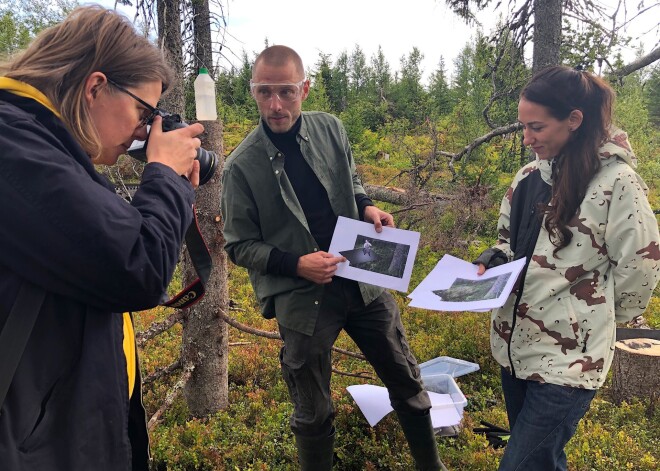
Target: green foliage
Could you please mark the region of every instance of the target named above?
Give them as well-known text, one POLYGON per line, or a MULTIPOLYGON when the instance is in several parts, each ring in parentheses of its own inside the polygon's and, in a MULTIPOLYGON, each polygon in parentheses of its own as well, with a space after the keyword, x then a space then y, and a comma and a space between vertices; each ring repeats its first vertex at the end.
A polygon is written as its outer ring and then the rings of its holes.
POLYGON ((641 403, 630 405, 624 403, 618 406, 602 399, 599 394, 592 404, 590 411, 579 424, 575 438, 569 442, 566 450, 569 461, 577 470, 606 469, 650 471, 658 468, 660 461, 660 435, 657 429, 657 425, 660 415, 656 412, 650 415, 646 411, 647 407, 641 403))
MULTIPOLYGON (((638 159, 638 171, 648 185, 652 188, 657 188, 660 184, 660 155, 658 151, 660 144, 660 127, 653 124, 647 104, 647 95, 645 95, 645 81, 641 73, 637 72, 626 77, 624 85, 615 84, 617 99, 615 103, 615 122, 627 132, 633 149, 638 159)), ((652 204, 656 209, 660 209, 660 205, 653 195, 650 199, 652 204)))
POLYGON ((28 2, 16 0, 0 0, 0 57, 4 57, 25 48, 38 32, 63 20, 66 15, 79 4, 76 0, 32 0, 28 2))
POLYGON ((303 110, 331 112, 330 104, 322 75, 318 74, 314 74, 314 86, 310 88, 310 92, 306 100, 304 101, 302 106, 303 110))
POLYGON ((18 23, 13 12, 9 11, 0 12, 0 56, 6 56, 20 49, 25 48, 31 39, 30 32, 24 25, 18 23))
POLYGON ((649 112, 649 116, 652 122, 657 128, 660 127, 660 65, 657 65, 651 69, 645 88, 645 102, 649 112))
POLYGON ((447 74, 443 57, 441 57, 438 67, 431 76, 429 87, 429 112, 431 117, 435 118, 449 114, 452 109, 454 104, 449 85, 449 81, 447 74))
MULTIPOLYGON (((601 65, 603 58, 607 58, 613 49, 628 46, 631 40, 628 38, 620 36, 617 32, 613 33, 605 30, 595 23, 583 22, 574 22, 564 19, 562 29, 562 43, 560 49, 560 55, 562 63, 571 66, 580 66, 587 68, 598 61, 601 65)), ((616 62, 621 59, 619 58, 611 65, 616 66, 616 62)))
POLYGON ((422 71, 421 66, 421 62, 424 56, 418 48, 414 48, 407 57, 401 57, 400 79, 395 81, 391 88, 391 95, 394 103, 392 107, 392 117, 395 119, 400 118, 404 118, 410 121, 414 126, 422 124, 426 117, 427 103, 427 98, 426 93, 421 83, 422 71))

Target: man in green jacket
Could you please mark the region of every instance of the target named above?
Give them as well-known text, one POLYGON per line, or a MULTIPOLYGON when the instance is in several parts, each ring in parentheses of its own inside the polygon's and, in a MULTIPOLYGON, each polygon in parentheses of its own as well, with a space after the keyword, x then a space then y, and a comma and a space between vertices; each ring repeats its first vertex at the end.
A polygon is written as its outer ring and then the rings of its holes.
POLYGON ((346 132, 338 119, 326 113, 301 111, 302 102, 308 95, 310 85, 298 54, 286 46, 273 46, 264 50, 255 61, 250 87, 260 112, 261 122, 227 159, 223 175, 222 209, 227 252, 233 262, 248 269, 251 282, 266 318, 276 318, 284 344, 280 354, 281 367, 294 407, 290 423, 295 437, 301 469, 320 471, 332 468, 334 437, 334 410, 330 394, 331 349, 342 328, 353 338, 388 389, 392 405, 398 416, 418 469, 442 470, 429 413, 430 400, 419 379, 419 369, 407 343, 398 308, 392 296, 381 288, 333 276, 337 267, 345 258, 327 253, 338 216, 372 222, 379 233, 384 226, 394 226, 393 216, 378 209, 367 196, 358 178, 346 132))

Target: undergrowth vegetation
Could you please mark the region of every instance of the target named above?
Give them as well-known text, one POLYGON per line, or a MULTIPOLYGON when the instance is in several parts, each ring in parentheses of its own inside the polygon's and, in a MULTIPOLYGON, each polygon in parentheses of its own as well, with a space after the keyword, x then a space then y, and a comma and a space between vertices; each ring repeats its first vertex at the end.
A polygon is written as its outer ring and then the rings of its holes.
MULTIPOLYGON (((229 408, 205 419, 189 419, 184 399, 178 398, 150 435, 155 470, 297 470, 295 446, 289 427, 289 416, 292 410, 285 385, 280 375, 278 357, 280 342, 252 335, 230 328, 230 347, 229 370, 229 408)), ((412 349, 420 362, 444 355, 477 363, 481 370, 456 379, 468 402, 459 434, 454 437, 438 437, 438 446, 444 462, 452 470, 496 470, 502 451, 491 448, 484 436, 471 431, 483 420, 506 427, 507 421, 499 380, 499 369, 490 355, 488 333, 489 313, 445 313, 406 308, 403 294, 396 294, 412 349)), ((599 393, 567 448, 570 470, 656 470, 660 461, 660 409, 646 401, 615 406, 608 397, 609 382, 599 393)), ((335 353, 333 357, 334 368, 339 371, 368 375, 370 380, 333 374, 332 391, 337 417, 336 470, 413 470, 413 465, 402 431, 392 413, 374 427, 370 427, 346 390, 351 384, 380 384, 369 364, 361 360, 335 353)), ((262 330, 276 331, 276 323, 261 317, 252 295, 247 275, 243 269, 232 267, 230 279, 231 300, 236 304, 231 317, 262 330)), ((146 371, 169 364, 178 354, 180 342, 179 328, 175 328, 151 342, 140 358, 146 371)), ((145 395, 145 405, 150 414, 156 411, 175 379, 149 386, 145 395)), ((650 323, 660 325, 660 304, 656 296, 651 307, 650 323)), ((342 333, 336 346, 357 351, 351 339, 342 333)), ((152 315, 138 316, 138 329, 146 328, 152 315)), ((421 256, 431 265, 434 260, 429 252, 421 256)), ((158 309, 156 317, 166 317, 166 311, 158 309)))

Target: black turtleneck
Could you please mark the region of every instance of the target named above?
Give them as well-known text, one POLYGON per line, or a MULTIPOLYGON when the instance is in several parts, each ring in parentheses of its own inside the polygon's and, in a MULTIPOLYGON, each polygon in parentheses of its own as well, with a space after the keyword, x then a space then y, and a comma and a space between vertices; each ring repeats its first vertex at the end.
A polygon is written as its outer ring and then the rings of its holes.
MULTIPOLYGON (((271 141, 284 156, 284 169, 304 213, 311 233, 317 243, 320 250, 325 251, 329 249, 337 218, 332 209, 327 192, 316 175, 303 156, 297 138, 302 122, 302 115, 290 130, 284 133, 275 133, 263 122, 264 128, 271 141)), ((290 253, 283 252, 276 248, 270 254, 267 269, 268 273, 292 276, 296 276, 298 257, 290 253)), ((360 211, 360 218, 362 218, 365 207, 373 204, 366 195, 356 195, 356 202, 360 211)))

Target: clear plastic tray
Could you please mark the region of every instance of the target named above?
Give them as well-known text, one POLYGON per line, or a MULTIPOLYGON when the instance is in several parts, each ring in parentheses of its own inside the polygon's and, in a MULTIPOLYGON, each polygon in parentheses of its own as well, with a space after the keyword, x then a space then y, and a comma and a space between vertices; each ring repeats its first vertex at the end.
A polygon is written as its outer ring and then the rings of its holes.
MULTIPOLYGON (((464 407, 467 405, 467 400, 451 375, 447 374, 440 374, 422 378, 425 390, 442 394, 448 394, 462 421, 464 407)), ((434 428, 435 434, 441 436, 452 436, 457 435, 460 430, 461 424, 459 420, 459 423, 441 427, 434 428)))
POLYGON ((476 371, 480 368, 478 364, 446 356, 442 356, 430 360, 419 365, 422 378, 438 375, 448 374, 454 378, 476 371))

